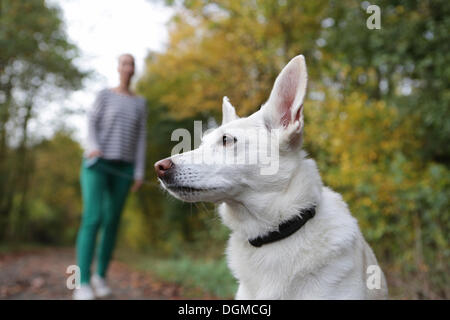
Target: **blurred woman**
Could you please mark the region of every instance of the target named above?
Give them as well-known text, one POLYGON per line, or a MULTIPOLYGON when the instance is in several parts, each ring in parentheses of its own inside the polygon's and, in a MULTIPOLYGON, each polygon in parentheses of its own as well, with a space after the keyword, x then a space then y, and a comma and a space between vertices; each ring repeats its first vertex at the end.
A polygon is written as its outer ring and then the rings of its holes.
POLYGON ((129 190, 137 191, 142 184, 145 168, 146 134, 146 105, 144 99, 135 95, 130 89, 130 83, 135 71, 135 62, 133 56, 129 54, 124 54, 119 57, 118 71, 120 78, 120 84, 114 88, 105 88, 97 94, 93 107, 88 116, 88 146, 83 158, 80 175, 83 203, 83 214, 76 245, 77 261, 81 274, 81 287, 74 291, 73 299, 93 299, 97 297, 104 297, 111 294, 111 290, 106 281, 106 275, 115 245, 120 218, 129 190), (95 251, 97 256, 96 272, 91 276, 91 267, 95 251), (98 230, 101 234, 100 242, 96 247, 96 241, 98 230))

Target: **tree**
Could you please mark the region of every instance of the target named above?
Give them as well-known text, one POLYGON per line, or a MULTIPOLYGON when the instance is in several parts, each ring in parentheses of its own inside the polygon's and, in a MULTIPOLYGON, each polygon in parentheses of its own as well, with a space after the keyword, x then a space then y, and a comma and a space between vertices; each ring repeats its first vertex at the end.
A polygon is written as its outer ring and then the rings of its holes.
POLYGON ((244 116, 258 109, 267 98, 271 86, 281 67, 293 56, 302 53, 307 57, 310 73, 314 75, 317 71, 316 65, 318 60, 315 54, 316 48, 315 41, 321 30, 322 15, 326 7, 326 1, 309 1, 301 2, 290 0, 277 2, 267 1, 198 0, 196 1, 181 1, 183 8, 173 19, 169 27, 170 33, 168 48, 163 54, 155 54, 147 67, 147 73, 153 75, 154 83, 146 89, 152 91, 152 97, 158 96, 161 103, 165 104, 175 117, 179 118, 208 113, 214 115, 218 118, 223 95, 228 95, 231 100, 238 103, 238 111, 244 116))
MULTIPOLYGON (((342 86, 342 96, 348 95, 354 90, 365 92, 371 100, 383 100, 402 111, 403 117, 416 116, 421 120, 414 132, 424 141, 423 150, 419 153, 425 161, 430 159, 450 165, 450 92, 450 69, 449 58, 450 44, 448 33, 450 26, 450 2, 444 0, 430 1, 409 0, 393 1, 382 0, 375 3, 381 8, 381 30, 370 30, 364 27, 366 20, 369 16, 361 5, 361 1, 347 0, 344 1, 331 1, 327 21, 327 26, 322 35, 324 50, 333 57, 326 62, 330 68, 329 77, 342 86)), ((366 6, 369 2, 363 2, 366 6)))
POLYGON ((16 193, 20 193, 18 211, 21 216, 25 215, 30 172, 27 156, 29 141, 28 127, 30 119, 36 116, 39 108, 44 108, 47 101, 61 97, 69 90, 81 88, 82 80, 89 73, 79 70, 73 61, 78 55, 78 49, 68 41, 65 33, 60 10, 56 7, 51 7, 43 0, 20 1, 8 0, 0 0, 0 6, 0 178, 0 237, 5 236, 5 229, 11 214, 16 193))

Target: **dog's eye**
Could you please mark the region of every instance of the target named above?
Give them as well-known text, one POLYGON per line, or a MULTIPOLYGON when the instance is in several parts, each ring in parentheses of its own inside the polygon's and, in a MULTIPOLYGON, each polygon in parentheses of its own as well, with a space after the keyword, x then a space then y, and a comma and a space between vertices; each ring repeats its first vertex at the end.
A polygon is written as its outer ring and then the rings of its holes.
POLYGON ((223 146, 226 146, 231 144, 237 142, 237 139, 236 138, 229 135, 225 135, 227 134, 223 135, 222 140, 223 146))

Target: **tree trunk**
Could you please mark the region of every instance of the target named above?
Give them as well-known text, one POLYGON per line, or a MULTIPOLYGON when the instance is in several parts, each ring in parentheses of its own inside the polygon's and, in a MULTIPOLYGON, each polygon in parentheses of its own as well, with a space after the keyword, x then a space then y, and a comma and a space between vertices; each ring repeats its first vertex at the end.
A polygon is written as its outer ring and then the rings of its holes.
POLYGON ((10 228, 9 228, 11 239, 17 240, 22 237, 25 233, 23 229, 26 225, 27 207, 27 199, 29 183, 29 178, 30 172, 28 164, 27 166, 28 155, 27 151, 28 137, 28 125, 31 118, 33 105, 32 100, 33 92, 31 92, 25 107, 26 112, 22 124, 22 140, 18 149, 17 150, 17 157, 18 165, 16 170, 17 174, 17 183, 20 189, 20 202, 17 210, 10 211, 10 228), (15 214, 16 212, 16 216, 12 216, 15 214))

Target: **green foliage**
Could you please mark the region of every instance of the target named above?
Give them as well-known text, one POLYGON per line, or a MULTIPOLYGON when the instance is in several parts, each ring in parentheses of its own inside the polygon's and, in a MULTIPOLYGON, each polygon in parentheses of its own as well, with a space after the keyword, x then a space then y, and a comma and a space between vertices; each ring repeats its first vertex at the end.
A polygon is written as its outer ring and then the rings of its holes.
POLYGON ((421 163, 417 156, 422 148, 422 143, 411 133, 419 121, 413 118, 403 118, 396 109, 387 107, 384 102, 369 102, 366 96, 354 93, 348 96, 344 104, 340 103, 331 95, 322 102, 311 103, 310 108, 305 110, 305 115, 308 119, 305 138, 306 148, 318 162, 325 183, 341 193, 358 221, 368 241, 373 247, 382 264, 394 266, 404 272, 424 272, 435 287, 445 287, 449 284, 445 276, 449 259, 448 238, 450 223, 448 214, 450 190, 450 171, 446 166, 434 163, 421 163))
POLYGON ((416 130, 424 144, 422 156, 427 160, 431 159, 440 162, 449 162, 450 148, 450 87, 450 72, 449 57, 450 43, 448 33, 450 26, 450 3, 445 0, 430 1, 408 0, 389 1, 381 0, 374 3, 381 8, 381 30, 370 30, 364 27, 368 15, 362 7, 362 2, 357 0, 345 0, 343 1, 331 1, 328 16, 333 22, 332 27, 323 29, 322 36, 326 44, 322 50, 331 58, 326 62, 331 70, 330 75, 333 81, 339 82, 346 94, 355 90, 367 93, 370 99, 386 101, 395 106, 402 112, 404 117, 417 116, 419 120, 416 130))
MULTIPOLYGON (((173 116, 178 119, 206 114, 220 118, 220 105, 223 94, 238 103, 240 114, 249 115, 266 100, 273 82, 280 69, 289 58, 301 52, 305 54, 311 66, 316 65, 315 40, 319 35, 321 18, 326 6, 326 1, 307 1, 301 2, 289 0, 278 3, 274 1, 233 1, 229 0, 213 1, 203 1, 181 1, 187 10, 181 10, 172 20, 170 26, 170 37, 167 50, 160 54, 152 54, 147 64, 147 73, 144 77, 145 89, 141 92, 146 92, 160 103, 166 106, 173 116)), ((311 75, 316 73, 316 68, 310 68, 311 75)))
POLYGON ((237 289, 237 283, 231 274, 224 258, 211 260, 199 259, 194 259, 185 255, 177 259, 146 258, 138 263, 138 268, 150 271, 165 280, 177 283, 188 289, 201 289, 215 297, 226 299, 233 298, 237 289))
POLYGON ((81 81, 86 73, 82 72, 72 63, 79 53, 77 47, 68 42, 64 29, 61 13, 58 7, 51 7, 43 0, 18 1, 10 0, 1 0, 0 15, 0 71, 6 76, 1 80, 2 90, 11 80, 14 87, 21 86, 25 89, 37 88, 41 85, 40 81, 45 80, 59 88, 63 87, 71 89, 81 86, 81 81))
POLYGON ((46 243, 61 244, 72 244, 76 234, 81 211, 79 175, 82 151, 78 143, 71 138, 70 133, 62 131, 56 133, 51 140, 44 141, 33 148, 34 166, 34 171, 30 181, 29 203, 28 214, 23 222, 23 227, 26 231, 26 240, 32 240, 46 243))
POLYGON ((24 226, 29 224, 30 210, 35 208, 38 212, 48 205, 57 215, 61 208, 55 208, 53 202, 47 203, 38 198, 36 203, 29 199, 31 193, 30 188, 35 159, 30 152, 39 139, 30 138, 29 125, 41 109, 46 108, 48 101, 65 97, 67 91, 80 88, 83 79, 89 74, 78 69, 74 62, 79 53, 77 48, 67 40, 60 10, 43 0, 18 1, 12 0, 0 0, 0 7, 0 199, 0 239, 19 240, 28 235, 24 226))

